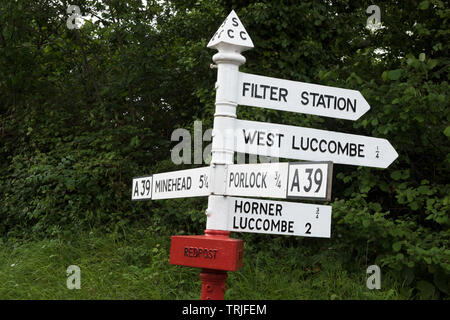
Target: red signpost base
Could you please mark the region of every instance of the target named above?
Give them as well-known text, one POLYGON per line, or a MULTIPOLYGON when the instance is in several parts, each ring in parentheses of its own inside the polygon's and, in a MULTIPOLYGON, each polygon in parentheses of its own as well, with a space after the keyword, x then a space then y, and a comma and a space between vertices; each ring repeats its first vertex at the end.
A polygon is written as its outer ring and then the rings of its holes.
POLYGON ((207 269, 203 269, 200 274, 200 278, 202 282, 201 296, 201 300, 223 300, 226 287, 227 272, 225 271, 207 269))
MULTIPOLYGON (((202 282, 201 296, 201 300, 223 300, 226 289, 227 272, 218 270, 208 269, 203 269, 200 274, 200 278, 202 282)), ((205 229, 205 236, 208 236, 216 238, 230 239, 229 236, 230 232, 226 231, 215 230, 211 230, 205 229)), ((238 260, 242 263, 242 250, 237 253, 241 255, 241 257, 237 256, 238 260)))
POLYGON ((229 237, 230 232, 218 230, 210 230, 206 229, 204 235, 182 236, 172 236, 170 256, 170 264, 202 268, 200 275, 202 285, 201 300, 223 300, 226 286, 227 271, 235 271, 242 267, 243 255, 243 241, 229 237))

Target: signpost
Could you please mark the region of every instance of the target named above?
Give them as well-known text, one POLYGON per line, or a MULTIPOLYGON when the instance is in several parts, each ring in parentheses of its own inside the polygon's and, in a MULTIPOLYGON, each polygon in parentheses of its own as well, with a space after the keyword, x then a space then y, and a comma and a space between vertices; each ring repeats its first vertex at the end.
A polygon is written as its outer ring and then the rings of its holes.
POLYGON ((236 14, 233 10, 208 43, 208 47, 219 51, 212 57, 217 66, 216 98, 213 131, 211 165, 207 167, 163 173, 134 178, 132 182, 132 200, 167 199, 186 197, 208 196, 207 220, 205 235, 172 236, 170 259, 171 264, 202 268, 200 275, 202 282, 202 300, 224 298, 227 271, 235 271, 243 266, 243 240, 229 238, 229 232, 245 232, 327 238, 331 237, 331 206, 257 199, 243 197, 258 197, 330 201, 333 163, 382 168, 386 168, 399 156, 387 140, 383 139, 316 129, 236 119, 236 108, 238 104, 351 120, 356 120, 369 110, 370 106, 359 91, 273 78, 239 72, 239 68, 247 59, 240 53, 253 47, 253 42, 236 14), (235 151, 240 152, 302 160, 309 160, 313 162, 246 164, 233 164, 235 151))
POLYGON ((132 184, 132 200, 156 200, 189 197, 209 196, 211 194, 231 196, 239 196, 281 198, 286 199, 290 198, 320 200, 330 200, 331 192, 332 162, 319 163, 315 162, 301 162, 299 163, 273 163, 251 164, 232 164, 224 166, 225 179, 219 183, 225 185, 218 191, 214 191, 209 186, 210 167, 191 169, 169 172, 134 178, 132 184))
POLYGON ((132 200, 146 200, 151 199, 152 195, 152 176, 150 175, 151 176, 146 176, 133 178, 132 185, 132 200))
POLYGON ((154 174, 153 177, 153 182, 152 199, 156 200, 159 199, 166 199, 186 197, 208 196, 208 181, 209 167, 204 167, 202 168, 198 168, 164 173, 154 174))
POLYGON ((227 195, 252 196, 278 198, 286 198, 288 169, 289 163, 268 163, 266 164, 248 164, 228 165, 227 170, 225 193, 227 195))
POLYGON ((276 163, 227 165, 225 195, 232 196, 265 197, 269 198, 322 200, 331 201, 332 162, 301 162, 297 163, 276 163))
POLYGON ((313 237, 330 238, 331 228, 331 206, 289 202, 265 200, 246 198, 228 197, 226 201, 228 212, 228 223, 227 230, 237 232, 245 232, 296 236, 313 237))
POLYGON ((300 113, 310 114, 328 117, 352 120, 357 120, 371 108, 359 91, 293 81, 268 77, 239 72, 239 87, 238 104, 300 113))
POLYGON ((132 200, 147 200, 151 199, 155 200, 162 199, 168 199, 186 197, 191 197, 206 196, 209 194, 208 187, 208 176, 210 168, 208 167, 204 167, 202 168, 190 169, 163 173, 155 174, 151 176, 139 177, 133 179, 132 200))
POLYGON ((291 163, 289 166, 288 181, 287 194, 287 198, 294 199, 303 199, 331 201, 332 171, 333 167, 331 162, 312 162, 310 163, 291 163))
POLYGON ((242 267, 243 249, 243 242, 239 240, 230 238, 224 240, 208 235, 199 235, 195 236, 172 236, 170 263, 174 264, 187 266, 213 269, 225 271, 235 271, 242 267))
POLYGON ((381 168, 387 168, 398 156, 397 152, 386 139, 363 136, 309 128, 241 120, 236 120, 235 125, 236 142, 235 151, 240 152, 257 153, 261 155, 270 156, 276 155, 283 158, 317 161, 331 161, 334 163, 381 168), (274 143, 268 144, 268 140, 264 138, 272 134, 279 137, 274 143))
POLYGON ((231 12, 210 40, 207 46, 209 48, 219 48, 220 46, 229 44, 237 48, 239 53, 245 50, 253 48, 254 46, 252 41, 240 20, 233 9, 231 12))

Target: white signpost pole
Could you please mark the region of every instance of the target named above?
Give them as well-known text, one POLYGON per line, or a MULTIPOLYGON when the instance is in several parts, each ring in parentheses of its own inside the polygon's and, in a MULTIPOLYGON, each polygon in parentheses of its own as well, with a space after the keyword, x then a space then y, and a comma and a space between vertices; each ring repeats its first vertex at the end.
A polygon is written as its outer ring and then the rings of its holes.
POLYGON ((207 218, 206 230, 227 230, 227 221, 228 213, 224 204, 224 195, 226 172, 226 165, 233 164, 234 160, 235 139, 234 134, 234 126, 236 119, 236 113, 239 76, 239 66, 245 63, 246 59, 241 54, 242 51, 253 48, 253 44, 244 27, 233 10, 215 34, 208 44, 208 48, 218 49, 218 53, 213 56, 213 60, 217 66, 216 98, 214 120, 212 136, 212 153, 210 177, 210 188, 211 194, 208 198, 208 207, 206 212, 207 218))
MULTIPOLYGON (((226 173, 226 166, 234 163, 234 126, 236 119, 237 95, 239 75, 239 67, 247 60, 241 55, 242 51, 253 48, 253 44, 244 27, 234 11, 232 11, 211 39, 207 47, 219 50, 212 58, 217 66, 216 99, 212 138, 212 155, 210 167, 210 178, 209 187, 211 193, 208 198, 208 207, 206 211, 207 219, 205 237, 221 241, 226 243, 230 233, 227 229, 227 223, 228 213, 224 194, 226 173)), ((202 300, 213 299, 223 300, 226 285, 227 271, 213 270, 209 268, 203 268, 200 276, 202 283, 202 300)), ((238 260, 242 264, 242 251, 236 252, 238 260)), ((242 246, 242 240, 236 240, 242 246)))

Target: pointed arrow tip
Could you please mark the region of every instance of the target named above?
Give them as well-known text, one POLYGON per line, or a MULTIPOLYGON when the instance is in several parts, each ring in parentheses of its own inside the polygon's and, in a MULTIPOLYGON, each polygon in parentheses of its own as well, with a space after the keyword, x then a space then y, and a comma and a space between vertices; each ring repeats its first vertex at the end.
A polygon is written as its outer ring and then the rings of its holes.
POLYGON ((358 119, 370 110, 371 108, 369 104, 365 98, 361 93, 360 91, 356 91, 358 92, 359 100, 362 102, 360 103, 359 104, 359 109, 356 115, 355 119, 352 120, 356 120, 358 119))
POLYGON ((385 140, 387 144, 387 148, 386 153, 387 151, 388 155, 386 158, 386 164, 385 168, 389 167, 398 157, 399 156, 397 152, 391 144, 387 139, 383 139, 385 140))

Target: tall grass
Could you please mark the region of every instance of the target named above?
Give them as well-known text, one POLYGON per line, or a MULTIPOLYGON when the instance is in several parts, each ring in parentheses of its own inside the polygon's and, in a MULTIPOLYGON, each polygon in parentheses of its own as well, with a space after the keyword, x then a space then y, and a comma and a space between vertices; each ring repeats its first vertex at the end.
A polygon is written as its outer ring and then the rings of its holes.
MULTIPOLYGON (((124 232, 111 234, 103 234, 97 230, 70 237, 21 242, 17 240, 11 240, 0 244, 0 299, 177 299, 199 299, 201 286, 199 275, 200 269, 169 265, 170 241, 170 234, 155 233, 152 227, 135 229, 129 226, 124 232), (69 265, 78 265, 81 270, 81 290, 69 290, 66 285, 67 277, 66 270, 69 265)), ((240 271, 228 273, 227 288, 225 299, 395 299, 402 298, 394 282, 384 276, 381 290, 369 290, 366 286, 365 266, 354 268, 360 272, 348 273, 336 257, 322 252, 315 254, 294 246, 282 248, 268 246, 263 250, 246 240, 244 254, 244 266, 240 271)))

